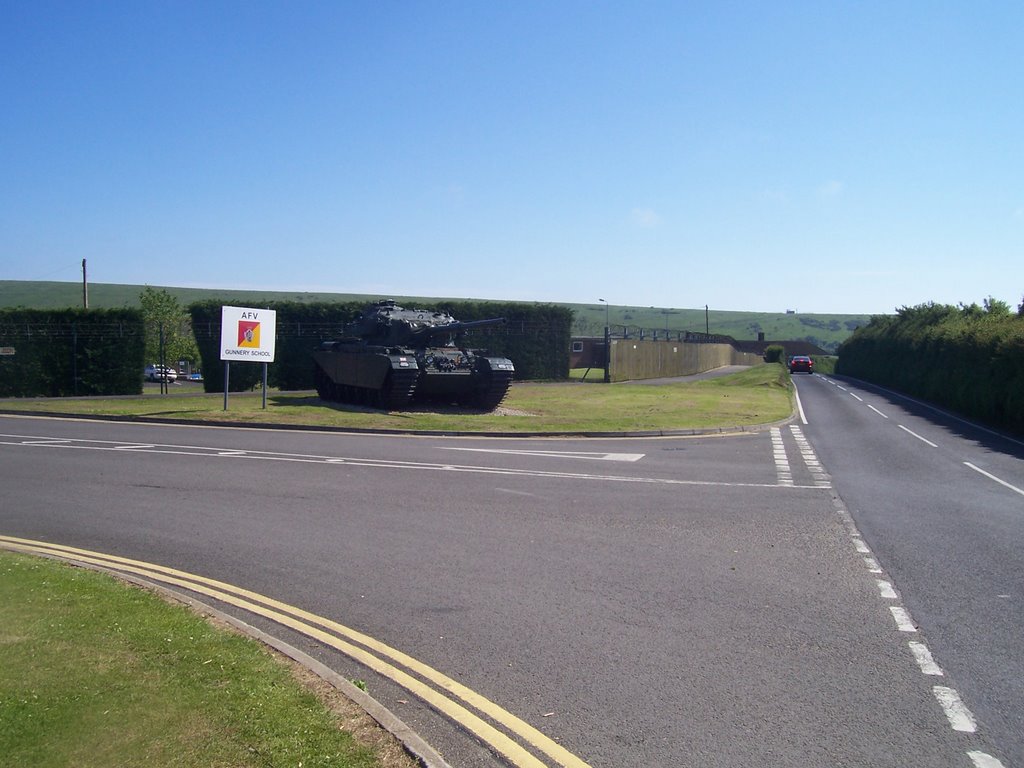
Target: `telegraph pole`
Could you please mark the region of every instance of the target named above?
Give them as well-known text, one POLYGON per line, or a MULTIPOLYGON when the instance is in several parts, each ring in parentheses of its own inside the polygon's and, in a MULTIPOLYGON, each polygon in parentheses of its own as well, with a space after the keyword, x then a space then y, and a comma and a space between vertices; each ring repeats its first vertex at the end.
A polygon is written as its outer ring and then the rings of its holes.
POLYGON ((82 263, 82 274, 83 306, 84 309, 88 309, 88 295, 87 282, 86 259, 83 258, 82 263))

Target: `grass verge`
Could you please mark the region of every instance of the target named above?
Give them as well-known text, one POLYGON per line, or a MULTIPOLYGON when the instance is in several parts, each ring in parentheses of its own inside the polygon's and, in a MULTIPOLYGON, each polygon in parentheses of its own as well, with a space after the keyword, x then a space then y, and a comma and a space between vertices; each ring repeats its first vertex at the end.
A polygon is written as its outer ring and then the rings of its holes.
POLYGON ((370 748, 358 743, 350 732, 339 727, 339 719, 258 642, 215 627, 183 606, 169 604, 150 592, 122 584, 110 576, 38 558, 0 551, 0 753, 4 766, 124 766, 151 765, 205 768, 225 766, 368 768, 386 766, 370 748))
POLYGON ((223 410, 223 395, 145 396, 130 398, 7 400, 0 407, 5 410, 98 415, 175 418, 198 422, 227 420, 240 423, 392 430, 529 433, 618 432, 702 429, 724 426, 749 426, 783 420, 791 414, 791 386, 785 369, 780 364, 764 364, 722 378, 658 385, 629 383, 592 386, 584 383, 515 383, 502 407, 493 413, 478 413, 452 408, 424 408, 400 412, 386 412, 322 401, 313 394, 280 393, 269 396, 266 410, 262 408, 262 394, 230 394, 228 411, 223 410))

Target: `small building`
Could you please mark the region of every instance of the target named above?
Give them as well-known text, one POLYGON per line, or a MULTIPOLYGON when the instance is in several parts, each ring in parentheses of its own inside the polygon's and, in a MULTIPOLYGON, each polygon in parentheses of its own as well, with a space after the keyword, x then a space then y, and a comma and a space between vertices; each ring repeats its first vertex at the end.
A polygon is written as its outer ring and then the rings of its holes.
POLYGON ((570 369, 589 368, 604 368, 606 351, 605 338, 601 337, 573 337, 571 341, 570 362, 570 369))

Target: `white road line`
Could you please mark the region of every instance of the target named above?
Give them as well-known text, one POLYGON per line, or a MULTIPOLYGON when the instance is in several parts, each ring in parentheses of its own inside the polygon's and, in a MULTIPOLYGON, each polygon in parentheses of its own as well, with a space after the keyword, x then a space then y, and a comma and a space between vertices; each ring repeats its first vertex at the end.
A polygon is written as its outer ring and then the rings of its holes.
POLYGON ((809 424, 802 405, 797 387, 794 382, 794 394, 796 402, 797 408, 801 421, 805 425, 809 424))
POLYGON ((790 487, 794 485, 791 469, 788 460, 782 435, 781 429, 777 427, 773 427, 770 431, 773 448, 773 456, 776 468, 778 485, 790 487))
POLYGON ((855 399, 860 402, 864 402, 862 398, 856 394, 852 392, 848 393, 855 399))
POLYGON ((870 573, 878 574, 883 572, 882 569, 877 561, 874 557, 864 557, 864 561, 870 573))
POLYGON ((871 554, 871 550, 862 539, 858 537, 854 537, 854 541, 855 547, 858 553, 865 554, 871 554))
POLYGON ((867 407, 875 412, 879 415, 886 419, 890 418, 889 417, 878 409, 873 406, 869 404, 868 403, 867 407))
POLYGON ((890 606, 889 609, 896 623, 898 630, 902 632, 916 632, 917 628, 906 609, 899 606, 890 606))
POLYGON ((986 753, 978 751, 971 751, 967 753, 976 768, 1005 768, 1002 762, 996 758, 991 756, 986 753))
POLYGON ((943 686, 933 686, 933 692, 946 715, 952 728, 957 731, 971 733, 975 732, 977 728, 976 722, 973 716, 954 689, 943 686))
POLYGON ((997 477, 981 469, 975 465, 969 462, 964 462, 964 465, 990 479, 1019 494, 1024 495, 1024 490, 1004 481, 997 477))
POLYGON ((831 487, 831 483, 828 477, 809 442, 798 425, 794 424, 790 426, 790 430, 796 442, 802 458, 804 462, 814 479, 816 487, 831 487))
POLYGON ((160 456, 177 455, 204 458, 217 457, 247 460, 345 466, 395 470, 440 471, 540 478, 623 483, 634 483, 670 486, 737 487, 750 488, 776 488, 781 486, 804 489, 818 489, 818 485, 795 485, 790 477, 788 482, 755 483, 632 476, 545 470, 533 470, 467 465, 458 465, 351 457, 337 457, 252 451, 235 452, 230 451, 221 456, 218 449, 207 447, 139 444, 132 446, 106 441, 76 440, 66 443, 26 443, 23 436, 16 443, 0 439, 0 445, 51 449, 149 453, 160 456))
MULTIPOLYGON (((943 686, 933 686, 933 693, 954 730, 967 733, 974 733, 977 728, 975 719, 954 689, 943 686)), ((944 672, 934 660, 926 645, 917 641, 909 641, 908 646, 923 675, 944 676, 944 672)), ((900 606, 890 606, 889 609, 899 631, 909 633, 917 633, 917 628, 908 611, 900 606)), ((1005 768, 999 760, 986 753, 978 751, 971 751, 967 753, 976 768, 1005 768)), ((898 597, 889 581, 875 579, 882 598, 893 599, 898 597)), ((880 574, 881 568, 873 557, 867 556, 863 558, 870 571, 880 574)), ((853 538, 859 552, 869 551, 857 532, 853 534, 853 538)), ((855 529, 855 523, 847 510, 840 510, 840 518, 855 529)))
POLYGON ((925 443, 931 447, 935 448, 939 447, 936 444, 917 434, 906 427, 902 425, 897 425, 903 430, 912 436, 925 443))
POLYGON ((544 451, 505 449, 489 449, 441 446, 442 450, 519 455, 557 458, 580 459, 626 462, 635 462, 645 457, 644 453, 616 453, 572 451, 544 451))
POLYGON ((993 436, 1001 440, 1013 443, 1019 446, 1024 446, 1024 440, 1016 439, 992 429, 987 428, 977 423, 937 407, 932 404, 878 385, 870 385, 878 390, 899 399, 913 403, 953 420, 993 436))
POLYGON ((927 646, 923 643, 911 640, 908 644, 911 651, 923 674, 935 676, 944 676, 943 671, 934 660, 927 646))
POLYGON ((876 582, 880 592, 880 596, 885 599, 898 599, 898 597, 890 582, 882 580, 878 580, 876 582))

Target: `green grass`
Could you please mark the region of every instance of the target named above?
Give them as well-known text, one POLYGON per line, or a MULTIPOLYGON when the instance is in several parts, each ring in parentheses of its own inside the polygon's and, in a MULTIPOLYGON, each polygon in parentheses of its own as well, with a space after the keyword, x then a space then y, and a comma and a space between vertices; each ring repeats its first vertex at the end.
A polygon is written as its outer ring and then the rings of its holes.
POLYGON ((584 368, 570 369, 569 376, 571 380, 589 383, 603 383, 604 377, 604 371, 603 367, 593 367, 589 368, 584 368))
POLYGON ((788 375, 779 364, 757 366, 722 378, 663 385, 624 384, 594 385, 587 383, 515 383, 501 409, 493 413, 477 413, 445 408, 432 408, 390 413, 324 402, 312 394, 280 393, 268 396, 267 410, 263 410, 261 393, 230 394, 228 411, 223 411, 223 395, 144 396, 94 399, 22 399, 5 401, 0 408, 15 411, 172 418, 198 422, 225 420, 243 424, 271 424, 380 430, 540 433, 607 432, 703 429, 724 426, 749 426, 782 420, 792 413, 788 375))
POLYGON ((169 604, 150 592, 125 586, 107 575, 70 567, 51 561, 0 551, 0 754, 5 767, 70 766, 114 768, 141 765, 194 767, 261 766, 369 768, 380 764, 372 752, 341 730, 333 714, 257 642, 217 628, 183 607, 169 604))

